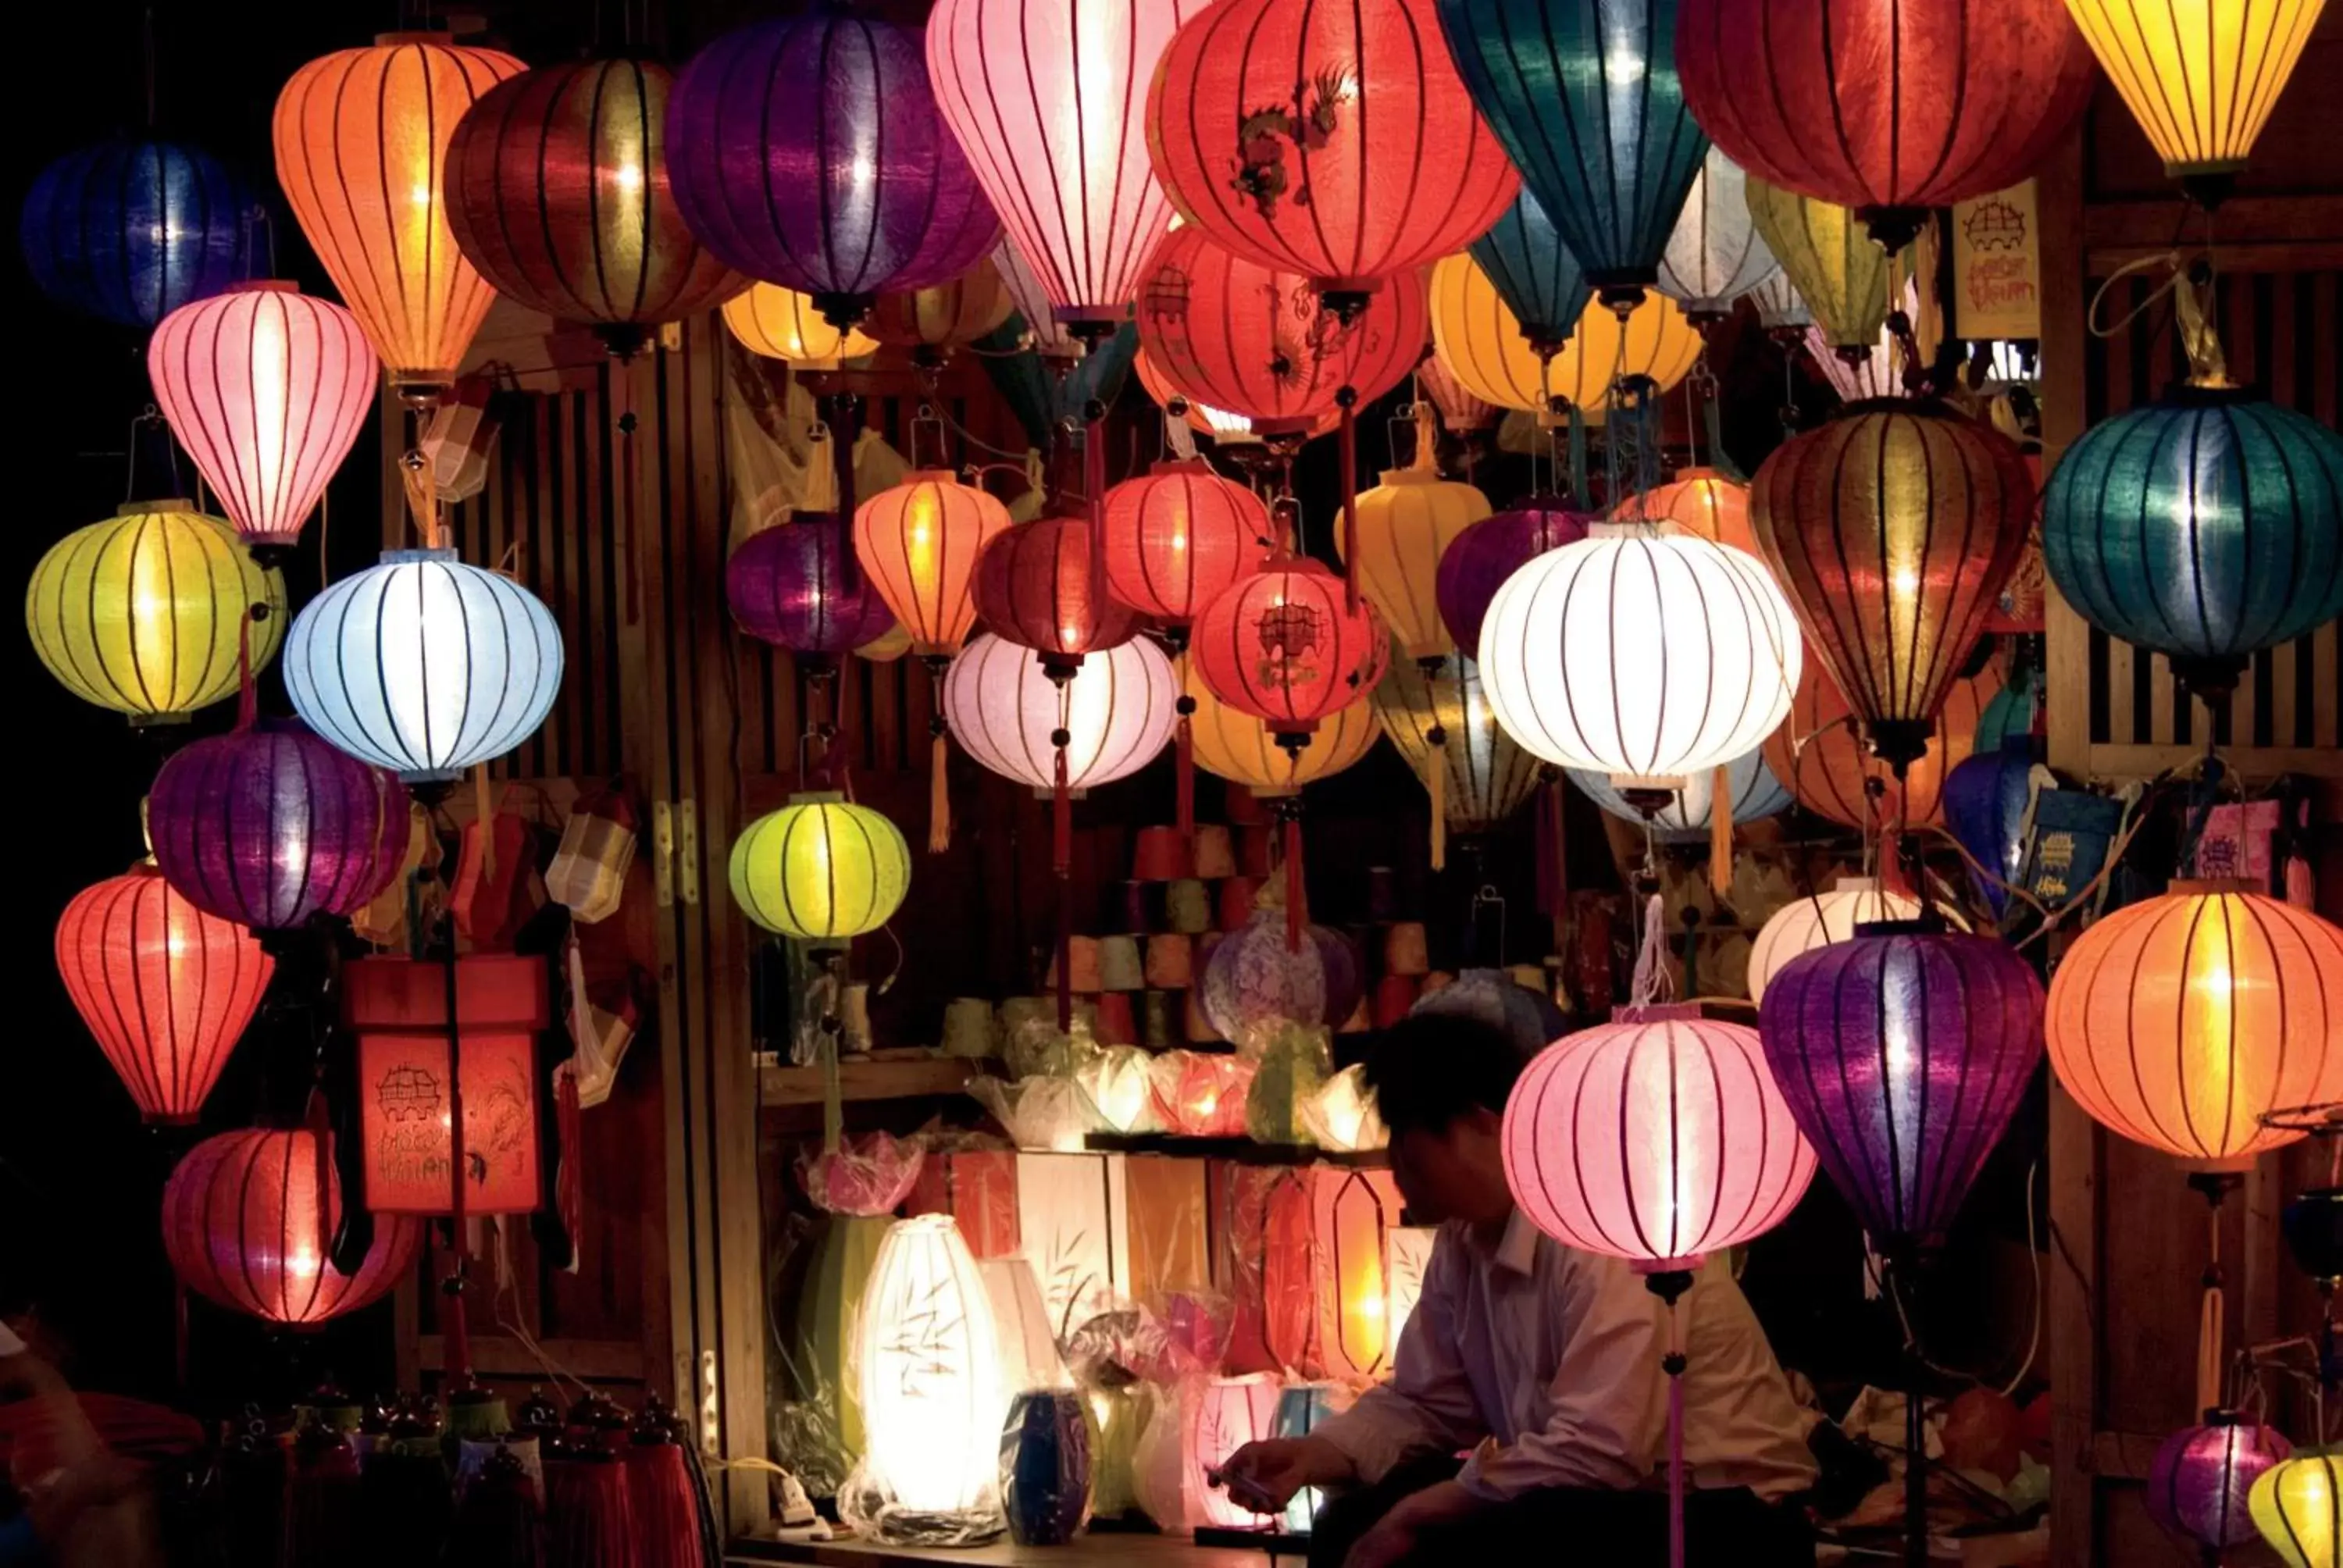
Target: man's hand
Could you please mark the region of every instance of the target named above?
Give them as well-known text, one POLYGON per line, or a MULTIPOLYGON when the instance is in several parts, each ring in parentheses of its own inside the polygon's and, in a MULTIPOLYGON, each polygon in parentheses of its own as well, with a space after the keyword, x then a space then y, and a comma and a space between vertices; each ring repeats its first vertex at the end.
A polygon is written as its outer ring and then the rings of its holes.
POLYGON ((1356 1542, 1345 1558, 1344 1568, 1389 1568, 1416 1552, 1425 1532, 1463 1520, 1485 1504, 1453 1480, 1429 1487, 1401 1501, 1377 1524, 1356 1542))
POLYGON ((1340 1483, 1356 1479, 1355 1469, 1347 1454, 1322 1437, 1308 1436, 1249 1442, 1234 1452, 1220 1469, 1219 1474, 1245 1484, 1231 1489, 1231 1496, 1243 1505, 1261 1513, 1280 1511, 1304 1487, 1340 1483), (1258 1506, 1259 1501, 1270 1503, 1266 1510, 1258 1506))

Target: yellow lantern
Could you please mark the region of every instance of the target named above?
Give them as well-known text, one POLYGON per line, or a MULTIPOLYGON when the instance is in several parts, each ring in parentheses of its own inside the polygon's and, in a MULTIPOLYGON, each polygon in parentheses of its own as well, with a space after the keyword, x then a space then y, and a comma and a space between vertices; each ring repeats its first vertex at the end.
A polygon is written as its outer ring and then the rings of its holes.
POLYGON ((277 101, 272 128, 278 180, 300 227, 390 376, 416 402, 435 402, 448 387, 495 294, 456 246, 447 217, 443 182, 446 150, 458 121, 478 97, 526 68, 522 61, 498 50, 455 45, 445 32, 382 34, 371 47, 338 50, 295 72, 277 101))
MULTIPOLYGON (((1470 526, 1492 515, 1485 495, 1470 485, 1443 478, 1428 461, 1422 466, 1383 471, 1377 486, 1357 496, 1355 530, 1360 557, 1357 572, 1361 592, 1383 615, 1397 652, 1415 660, 1440 659, 1455 647, 1438 613, 1434 588, 1440 558, 1452 542, 1470 526)), ((1419 451, 1428 459, 1433 444, 1419 431, 1419 451)), ((1347 558, 1345 530, 1337 530, 1338 551, 1347 558)))
POLYGON ((2083 35, 2172 176, 2209 206, 2226 194, 2231 176, 2242 167, 2322 14, 2322 0, 2072 0, 2066 5, 2083 35))
POLYGON ((1544 361, 1523 335, 1518 319, 1475 259, 1466 253, 1457 253, 1434 264, 1426 288, 1435 357, 1459 385, 1481 401, 1506 408, 1546 416, 1550 407, 1544 361))
POLYGON ((1342 771, 1363 757, 1381 731, 1370 704, 1356 701, 1321 720, 1310 745, 1290 753, 1277 745, 1265 721, 1224 704, 1197 674, 1192 659, 1181 659, 1182 690, 1196 705, 1190 720, 1193 757, 1197 768, 1244 787, 1262 799, 1292 796, 1312 781, 1342 771))
POLYGON ((985 259, 960 277, 934 286, 880 294, 863 327, 877 342, 908 348, 915 364, 940 366, 950 349, 977 341, 1001 326, 1015 308, 1015 302, 993 265, 985 259))
POLYGON ((962 647, 977 614, 971 591, 976 562, 988 543, 1012 526, 1010 511, 986 490, 960 483, 949 469, 910 469, 898 484, 866 500, 855 512, 855 547, 858 560, 909 638, 910 649, 927 660, 947 659, 962 647))
POLYGON ((2261 1473, 2248 1493, 2248 1509, 2255 1527, 2288 1568, 2338 1568, 2343 1562, 2343 1475, 2338 1475, 2336 1458, 2323 1452, 2293 1456, 2261 1473))
POLYGON ((808 295, 767 282, 759 282, 722 304, 721 316, 736 340, 755 354, 789 362, 800 369, 816 372, 836 371, 844 359, 862 357, 877 351, 879 344, 858 329, 841 330, 827 322, 808 295))
POLYGON ((187 499, 127 504, 112 518, 76 530, 52 547, 36 565, 26 595, 26 620, 35 652, 54 677, 82 699, 128 716, 133 725, 183 721, 194 711, 236 693, 240 681, 239 645, 248 626, 250 663, 256 673, 275 655, 286 623, 282 575, 256 565, 226 521, 197 512, 187 499))
POLYGON ((1888 256, 1850 210, 1770 185, 1753 175, 1745 181, 1745 193, 1752 220, 1832 347, 1866 360, 1883 328, 1888 309, 1888 256))
POLYGON ((795 794, 788 805, 749 824, 736 839, 729 860, 729 881, 735 900, 752 921, 768 930, 830 947, 880 928, 901 903, 910 879, 910 851, 901 832, 877 810, 851 803, 834 791, 795 794))
POLYGON ((1546 381, 1553 394, 1579 407, 1587 424, 1603 425, 1614 377, 1648 377, 1663 393, 1679 384, 1700 358, 1704 342, 1675 300, 1654 291, 1645 291, 1643 300, 1624 317, 1591 295, 1573 332, 1549 367, 1546 381))
POLYGON ((1539 761, 1501 729, 1486 699, 1476 663, 1460 656, 1453 663, 1429 670, 1405 661, 1394 661, 1373 694, 1372 704, 1386 733, 1432 794, 1434 801, 1433 866, 1443 865, 1445 832, 1483 833, 1508 817, 1528 799, 1540 782, 1539 761))
POLYGON ((1428 288, 1435 354, 1458 382, 1484 401, 1555 420, 1554 399, 1576 407, 1585 423, 1600 426, 1607 415, 1611 385, 1615 376, 1648 376, 1663 392, 1673 387, 1687 375, 1702 352, 1702 338, 1674 299, 1652 291, 1624 318, 1593 294, 1561 348, 1544 364, 1524 337, 1517 319, 1473 257, 1461 253, 1435 264, 1428 288))

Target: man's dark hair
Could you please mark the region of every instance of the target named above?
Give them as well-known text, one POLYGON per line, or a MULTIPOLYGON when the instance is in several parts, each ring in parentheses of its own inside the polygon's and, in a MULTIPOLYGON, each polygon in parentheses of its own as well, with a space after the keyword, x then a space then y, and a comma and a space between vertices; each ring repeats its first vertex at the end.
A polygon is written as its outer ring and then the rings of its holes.
POLYGON ((1476 1108, 1501 1113, 1523 1064, 1519 1050, 1506 1032, 1476 1019, 1418 1013, 1381 1032, 1366 1060, 1364 1076, 1383 1121, 1393 1136, 1414 1129, 1438 1133, 1476 1108))

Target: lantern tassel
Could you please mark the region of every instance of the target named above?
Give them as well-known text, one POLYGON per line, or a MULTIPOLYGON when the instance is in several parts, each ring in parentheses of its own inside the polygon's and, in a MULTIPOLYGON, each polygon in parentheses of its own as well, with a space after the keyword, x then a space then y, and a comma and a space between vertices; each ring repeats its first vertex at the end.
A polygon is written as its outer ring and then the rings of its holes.
POLYGON ((1446 863, 1447 836, 1445 815, 1448 769, 1444 746, 1432 748, 1427 759, 1427 788, 1430 799, 1430 866, 1433 871, 1443 870, 1446 863))
POLYGON ((1176 820, 1179 831, 1186 839, 1192 840, 1195 834, 1194 796, 1195 781, 1192 719, 1188 713, 1182 711, 1178 718, 1175 731, 1176 766, 1176 820))
POLYGON ((1286 938, 1289 951, 1298 952, 1300 949, 1303 912, 1302 848, 1297 800, 1287 803, 1282 828, 1282 840, 1286 890, 1286 938))
POLYGON ((930 853, 940 854, 950 849, 951 825, 948 775, 949 749, 946 733, 940 724, 931 737, 930 758, 930 819, 927 848, 930 853))
POLYGON ((1342 548, 1346 596, 1346 614, 1356 615, 1360 605, 1359 557, 1356 519, 1356 454, 1355 389, 1346 385, 1338 391, 1337 401, 1340 408, 1339 444, 1340 491, 1342 519, 1342 548))
POLYGON ((2219 1406, 2221 1352, 2226 1332, 2224 1293, 2219 1282, 2209 1277, 2202 1292, 2197 1363, 2197 1394, 2198 1410, 2210 1410, 2219 1406))
MULTIPOLYGON (((1683 1362, 1681 1350, 1671 1351, 1669 1364, 1674 1369, 1668 1377, 1669 1466, 1669 1545, 1671 1568, 1685 1568, 1685 1461, 1683 1362)), ((1672 1342, 1680 1337, 1680 1329, 1673 1302, 1669 1310, 1672 1342)))
POLYGON ((1713 891, 1720 898, 1728 897, 1734 881, 1734 839, 1733 794, 1730 769, 1721 763, 1713 770, 1709 880, 1713 891))
POLYGON ((315 1256, 322 1260, 331 1257, 333 1251, 335 1220, 327 1195, 334 1191, 333 1136, 331 1112, 321 1087, 313 1087, 306 1110, 306 1125, 313 1140, 316 1190, 318 1196, 317 1219, 317 1233, 315 1256))
POLYGON ((1071 808, 1067 749, 1061 743, 1054 750, 1052 798, 1052 872, 1062 881, 1070 877, 1071 843, 1071 808))

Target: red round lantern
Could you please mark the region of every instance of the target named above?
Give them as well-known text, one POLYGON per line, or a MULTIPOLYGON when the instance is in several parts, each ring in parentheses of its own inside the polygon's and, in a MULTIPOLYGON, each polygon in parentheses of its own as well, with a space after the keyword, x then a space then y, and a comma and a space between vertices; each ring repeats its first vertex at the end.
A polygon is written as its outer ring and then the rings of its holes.
POLYGON ((85 890, 66 906, 55 933, 55 961, 70 999, 148 1122, 192 1124, 268 984, 274 963, 248 930, 200 910, 168 885, 151 863, 85 890))
POLYGON ((1443 41, 1435 0, 1359 0, 1342 7, 1308 0, 1222 0, 1178 29, 1165 52, 1147 103, 1148 141, 1157 176, 1184 217, 1213 240, 1260 263, 1302 275, 1323 293, 1352 297, 1461 248, 1487 230, 1517 196, 1520 179, 1467 93, 1443 41))
POLYGON ((2066 0, 2009 0, 1987 8, 1964 0, 1903 0, 1890 6, 1780 5, 1770 0, 1682 0, 1675 26, 1675 61, 1686 101, 1699 125, 1737 166, 1775 184, 1858 212, 1882 244, 1897 250, 1916 232, 1926 210, 2005 189, 2030 173, 2088 102, 2095 75, 2091 51, 2069 18, 2066 0))
POLYGON ((1282 746, 1304 746, 1321 720, 1368 697, 1383 672, 1388 660, 1388 638, 1372 606, 1349 602, 1342 579, 1314 560, 1287 557, 1242 579, 1212 600, 1194 627, 1192 645, 1201 678, 1223 703, 1264 720, 1282 746))
POLYGON ((1272 525, 1266 506, 1250 490, 1221 477, 1205 461, 1158 461, 1147 475, 1115 485, 1104 497, 1105 566, 1110 593, 1132 609, 1168 624, 1183 643, 1185 628, 1212 598, 1258 565, 1272 544, 1272 525))
POLYGON ((986 544, 978 560, 974 588, 976 609, 990 631, 1009 642, 1033 648, 1054 672, 1068 672, 1079 667, 1084 655, 1117 647, 1137 634, 1138 617, 1107 592, 1102 552, 1094 551, 1091 522, 1083 518, 1055 515, 1010 528, 986 544))
POLYGON ((408 1215, 377 1217, 373 1243, 354 1274, 337 1270, 327 1253, 342 1218, 343 1199, 330 1146, 311 1131, 256 1129, 226 1133, 201 1141, 183 1159, 166 1184, 162 1204, 163 1241, 174 1270, 186 1286, 222 1306, 286 1326, 309 1329, 382 1298, 413 1268, 425 1222, 408 1215))

